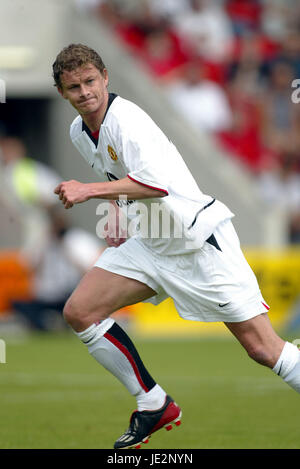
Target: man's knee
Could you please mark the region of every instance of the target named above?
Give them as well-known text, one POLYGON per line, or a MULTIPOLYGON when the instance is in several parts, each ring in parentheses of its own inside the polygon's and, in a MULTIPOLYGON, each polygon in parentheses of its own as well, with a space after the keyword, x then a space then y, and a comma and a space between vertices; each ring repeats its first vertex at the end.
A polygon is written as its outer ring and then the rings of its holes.
POLYGON ((66 303, 63 310, 63 316, 65 321, 71 326, 73 325, 73 322, 79 320, 80 318, 79 308, 76 306, 76 302, 72 301, 73 300, 69 298, 66 303))
POLYGON ((85 298, 84 302, 79 298, 73 295, 67 300, 67 301, 63 310, 63 316, 66 322, 77 332, 82 331, 94 323, 106 319, 114 312, 109 305, 104 302, 96 305, 88 304, 85 298))
POLYGON ((89 305, 82 303, 71 296, 67 301, 64 307, 63 312, 63 316, 66 322, 76 331, 81 331, 85 329, 95 322, 101 321, 107 318, 110 313, 106 307, 100 304, 93 308, 89 305))

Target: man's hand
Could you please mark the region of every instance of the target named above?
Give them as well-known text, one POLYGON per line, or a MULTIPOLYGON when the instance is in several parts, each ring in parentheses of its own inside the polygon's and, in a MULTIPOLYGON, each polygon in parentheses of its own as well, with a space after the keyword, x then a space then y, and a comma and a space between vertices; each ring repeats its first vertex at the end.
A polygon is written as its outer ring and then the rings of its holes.
MULTIPOLYGON (((111 247, 117 247, 124 243, 127 239, 127 237, 122 237, 122 234, 121 237, 115 237, 111 236, 108 232, 107 236, 105 236, 105 240, 108 246, 111 247)), ((105 227, 105 230, 108 231, 108 223, 105 227)))
POLYGON ((106 242, 109 247, 117 247, 122 244, 126 241, 128 236, 127 231, 127 225, 125 216, 114 201, 110 201, 109 211, 108 216, 108 221, 104 228, 104 238, 106 242))
POLYGON ((69 181, 65 181, 61 183, 55 188, 54 193, 59 195, 59 198, 62 202, 66 209, 72 208, 74 204, 82 203, 90 199, 89 184, 85 184, 75 180, 71 180, 69 181))

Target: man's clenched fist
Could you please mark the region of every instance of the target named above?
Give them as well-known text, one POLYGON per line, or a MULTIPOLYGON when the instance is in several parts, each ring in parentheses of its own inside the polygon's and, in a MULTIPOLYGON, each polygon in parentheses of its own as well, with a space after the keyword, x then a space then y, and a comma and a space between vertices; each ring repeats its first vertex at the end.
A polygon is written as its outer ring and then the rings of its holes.
POLYGON ((75 180, 71 180, 69 181, 65 181, 61 183, 55 188, 54 193, 58 195, 64 206, 67 209, 71 208, 75 204, 82 203, 86 201, 90 198, 88 185, 75 180))

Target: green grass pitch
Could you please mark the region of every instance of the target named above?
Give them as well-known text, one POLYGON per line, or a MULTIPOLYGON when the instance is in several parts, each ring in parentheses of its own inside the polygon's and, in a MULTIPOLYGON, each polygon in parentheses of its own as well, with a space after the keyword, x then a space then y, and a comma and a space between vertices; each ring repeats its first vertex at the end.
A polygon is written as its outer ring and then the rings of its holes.
MULTIPOLYGON (((300 396, 269 370, 252 362, 236 341, 230 338, 218 339, 192 339, 146 340, 136 339, 135 343, 146 365, 153 376, 181 406, 183 411, 182 425, 168 432, 163 429, 153 435, 144 449, 245 448, 300 448, 300 396)), ((71 333, 32 335, 19 342, 7 340, 6 364, 0 364, 0 449, 40 448, 83 449, 95 448, 111 449, 114 442, 127 427, 130 414, 135 408, 135 401, 120 384, 89 355, 84 345, 71 333)))

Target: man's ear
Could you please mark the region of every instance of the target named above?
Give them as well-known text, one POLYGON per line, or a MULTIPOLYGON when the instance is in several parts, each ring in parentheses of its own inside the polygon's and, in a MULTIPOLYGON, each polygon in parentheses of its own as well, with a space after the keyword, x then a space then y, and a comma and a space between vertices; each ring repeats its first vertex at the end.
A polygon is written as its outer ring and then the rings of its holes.
POLYGON ((108 87, 109 83, 109 81, 108 72, 106 68, 105 67, 102 73, 102 75, 106 83, 106 87, 108 87))

